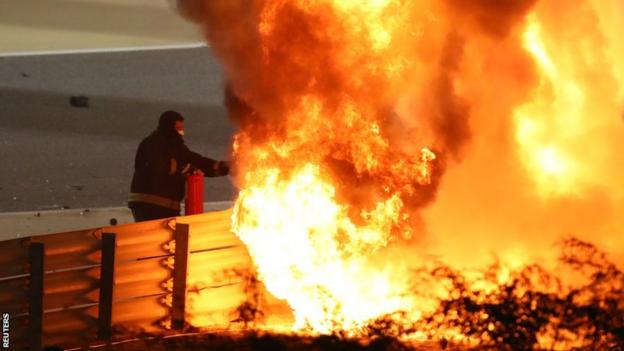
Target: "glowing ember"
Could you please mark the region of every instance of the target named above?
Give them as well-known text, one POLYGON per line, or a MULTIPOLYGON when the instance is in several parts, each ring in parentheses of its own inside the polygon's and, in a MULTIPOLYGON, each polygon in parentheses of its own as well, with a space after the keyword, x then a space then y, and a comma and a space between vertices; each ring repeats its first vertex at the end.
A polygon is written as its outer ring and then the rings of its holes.
MULTIPOLYGON (((554 261, 553 241, 567 233, 597 239, 615 253, 624 253, 624 238, 614 235, 624 222, 614 214, 624 211, 623 163, 624 131, 621 115, 624 92, 624 69, 614 64, 624 59, 624 46, 619 37, 624 9, 615 2, 585 0, 572 4, 562 0, 487 1, 319 0, 247 0, 243 1, 197 1, 195 18, 201 20, 215 54, 222 60, 234 94, 240 100, 230 104, 230 115, 241 126, 233 144, 240 191, 233 213, 233 230, 246 245, 266 288, 277 297, 286 300, 295 314, 296 327, 324 333, 340 330, 356 335, 374 319, 399 311, 409 311, 400 318, 413 321, 432 308, 430 297, 454 297, 452 288, 439 281, 415 289, 408 270, 427 261, 427 255, 433 253, 456 268, 479 267, 495 252, 501 260, 496 282, 503 285, 512 275, 511 271, 537 259, 547 265, 554 261)), ((473 291, 492 289, 491 281, 471 284, 473 291)))

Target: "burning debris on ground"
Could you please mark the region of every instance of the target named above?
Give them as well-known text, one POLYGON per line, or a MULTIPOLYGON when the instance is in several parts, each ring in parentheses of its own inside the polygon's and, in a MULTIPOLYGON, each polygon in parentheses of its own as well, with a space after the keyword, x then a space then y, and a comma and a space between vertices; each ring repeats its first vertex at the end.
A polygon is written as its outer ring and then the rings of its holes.
POLYGON ((463 274, 441 264, 429 272, 431 279, 450 282, 449 297, 441 300, 435 312, 418 323, 426 328, 432 336, 438 331, 449 328, 482 346, 500 350, 559 349, 615 349, 624 345, 624 273, 591 244, 571 238, 563 241, 560 260, 564 268, 577 275, 576 284, 565 283, 555 272, 551 272, 536 264, 532 264, 512 273, 501 283, 498 274, 501 268, 498 264, 491 265, 483 274, 483 278, 489 287, 485 289, 474 288, 475 283, 483 284, 482 280, 470 283, 463 274))
POLYGON ((225 351, 418 351, 435 350, 439 348, 432 346, 412 346, 391 337, 380 338, 365 342, 361 339, 345 338, 335 335, 309 336, 277 334, 251 331, 253 332, 229 333, 202 333, 191 335, 181 335, 169 337, 145 336, 140 340, 112 345, 100 348, 106 350, 210 350, 225 351))

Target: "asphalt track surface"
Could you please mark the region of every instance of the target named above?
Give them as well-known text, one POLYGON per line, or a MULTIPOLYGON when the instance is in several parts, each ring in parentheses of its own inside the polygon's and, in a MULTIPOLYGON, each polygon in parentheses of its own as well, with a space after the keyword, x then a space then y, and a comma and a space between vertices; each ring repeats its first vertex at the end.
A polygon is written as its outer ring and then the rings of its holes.
MULTIPOLYGON (((227 119, 222 103, 223 83, 223 71, 208 48, 75 54, 43 55, 19 57, 0 57, 0 212, 27 211, 66 208, 87 208, 125 205, 133 169, 133 160, 139 141, 154 130, 160 112, 173 108, 186 116, 186 143, 192 150, 217 159, 227 158, 234 129, 227 119), (72 107, 69 100, 73 96, 84 96, 88 98, 88 107, 72 107)), ((206 179, 205 201, 225 201, 235 199, 236 192, 229 177, 206 179)))

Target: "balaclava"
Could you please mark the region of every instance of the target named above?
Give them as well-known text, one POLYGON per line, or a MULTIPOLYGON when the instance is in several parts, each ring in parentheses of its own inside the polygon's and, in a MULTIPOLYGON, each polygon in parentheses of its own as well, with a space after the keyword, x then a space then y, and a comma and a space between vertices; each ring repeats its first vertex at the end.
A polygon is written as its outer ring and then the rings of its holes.
POLYGON ((179 135, 174 126, 176 121, 184 121, 183 116, 177 112, 172 110, 170 110, 161 114, 159 121, 158 130, 166 134, 179 135))

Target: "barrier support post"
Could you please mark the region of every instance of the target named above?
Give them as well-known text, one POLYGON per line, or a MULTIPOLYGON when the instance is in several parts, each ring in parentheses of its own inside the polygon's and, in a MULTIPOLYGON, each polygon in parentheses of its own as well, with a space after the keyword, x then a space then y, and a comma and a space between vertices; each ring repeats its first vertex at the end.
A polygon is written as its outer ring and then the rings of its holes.
POLYGON ((115 257, 116 235, 113 233, 102 233, 101 254, 100 279, 100 284, 98 308, 98 339, 109 341, 112 337, 112 313, 115 263, 115 257))
POLYGON ((45 275, 44 266, 45 251, 43 243, 30 243, 29 250, 30 272, 29 301, 29 318, 30 340, 30 350, 35 351, 41 351, 43 344, 43 318, 44 278, 45 275))
POLYGON ((183 330, 185 325, 185 314, 186 292, 187 275, 189 248, 189 224, 177 223, 175 231, 175 250, 174 259, 173 282, 172 304, 171 313, 171 327, 175 330, 183 330))

